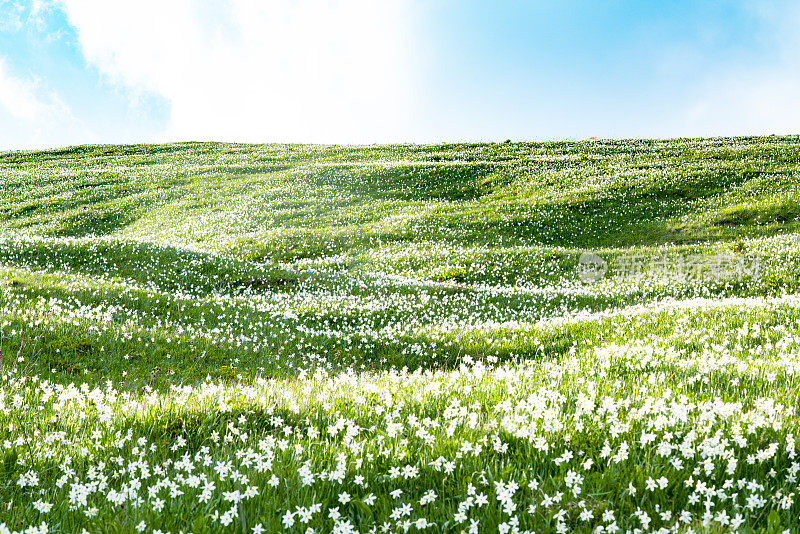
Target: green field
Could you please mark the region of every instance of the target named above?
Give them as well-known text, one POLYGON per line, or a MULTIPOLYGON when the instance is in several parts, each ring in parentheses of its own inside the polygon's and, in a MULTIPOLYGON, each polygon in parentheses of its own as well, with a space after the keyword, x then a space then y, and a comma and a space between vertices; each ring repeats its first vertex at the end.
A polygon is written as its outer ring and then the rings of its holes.
POLYGON ((800 330, 800 137, 382 146, 245 145, 210 143, 77 147, 58 150, 0 153, 0 532, 233 533, 285 532, 644 533, 799 532, 800 330), (587 282, 583 253, 602 257, 604 277, 587 282))

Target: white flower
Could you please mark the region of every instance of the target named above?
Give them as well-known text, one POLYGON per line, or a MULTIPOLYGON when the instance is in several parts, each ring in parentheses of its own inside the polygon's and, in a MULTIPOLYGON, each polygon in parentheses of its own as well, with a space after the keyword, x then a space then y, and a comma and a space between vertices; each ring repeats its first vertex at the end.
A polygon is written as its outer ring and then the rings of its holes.
POLYGON ((45 514, 49 513, 53 505, 49 503, 38 500, 33 503, 34 508, 41 513, 45 514))
POLYGON ((420 500, 420 505, 424 506, 435 501, 436 499, 436 493, 432 490, 428 490, 423 496, 420 500))
POLYGON ((151 504, 154 510, 158 512, 160 512, 163 508, 165 504, 165 501, 161 499, 157 498, 156 497, 151 504))

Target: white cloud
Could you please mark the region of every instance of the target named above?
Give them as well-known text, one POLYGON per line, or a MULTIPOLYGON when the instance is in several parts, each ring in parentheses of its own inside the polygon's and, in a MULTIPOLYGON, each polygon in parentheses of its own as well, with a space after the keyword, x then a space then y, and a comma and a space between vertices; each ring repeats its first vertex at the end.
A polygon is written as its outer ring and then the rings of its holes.
POLYGON ((763 1, 748 4, 756 21, 760 22, 762 43, 765 51, 756 64, 747 65, 734 63, 722 66, 710 74, 698 86, 684 113, 678 117, 675 130, 678 135, 704 136, 721 135, 751 135, 800 133, 800 107, 797 102, 800 94, 800 34, 795 30, 800 24, 800 7, 793 2, 773 1, 763 1))
POLYGON ((231 0, 219 3, 196 0, 113 2, 106 0, 59 0, 77 33, 85 57, 111 80, 136 92, 155 92, 170 102, 170 121, 163 139, 223 139, 253 141, 354 142, 390 141, 408 138, 418 112, 414 63, 416 51, 412 29, 412 14, 406 2, 391 0, 231 0))
POLYGON ((0 57, 0 149, 40 148, 48 146, 71 144, 75 142, 86 142, 92 140, 92 135, 79 120, 75 118, 69 108, 56 93, 45 91, 38 87, 34 81, 21 78, 12 74, 7 66, 5 58, 0 57))
POLYGON ((800 108, 797 103, 800 92, 800 78, 787 74, 771 72, 751 72, 731 75, 713 84, 704 95, 695 100, 685 114, 685 135, 710 136, 733 135, 800 134, 800 108))
POLYGON ((46 110, 47 106, 37 98, 34 92, 33 84, 24 81, 11 75, 8 71, 4 58, 0 58, 0 103, 11 116, 20 120, 29 121, 39 116, 46 110))

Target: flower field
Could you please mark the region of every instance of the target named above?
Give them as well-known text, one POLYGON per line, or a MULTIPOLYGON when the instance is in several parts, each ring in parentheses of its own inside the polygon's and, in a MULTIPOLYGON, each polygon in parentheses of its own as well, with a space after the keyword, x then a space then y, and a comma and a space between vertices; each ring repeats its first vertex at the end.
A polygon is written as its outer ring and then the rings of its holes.
POLYGON ((357 147, 202 143, 80 147, 52 151, 0 153, 0 533, 269 533, 273 532, 644 533, 800 532, 800 140, 795 136, 657 141, 606 141, 357 147), (580 277, 587 251, 603 262, 596 280, 580 277))

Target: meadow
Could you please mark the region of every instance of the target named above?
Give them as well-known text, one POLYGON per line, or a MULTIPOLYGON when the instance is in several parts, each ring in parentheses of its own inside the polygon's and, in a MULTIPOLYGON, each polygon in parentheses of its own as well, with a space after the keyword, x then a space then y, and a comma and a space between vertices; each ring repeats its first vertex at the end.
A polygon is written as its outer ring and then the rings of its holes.
POLYGON ((0 533, 269 533, 273 532, 634 533, 800 532, 800 457, 800 137, 377 146, 250 145, 209 143, 75 147, 57 150, 0 153, 0 533), (604 262, 589 280, 584 259, 589 251, 604 262))

